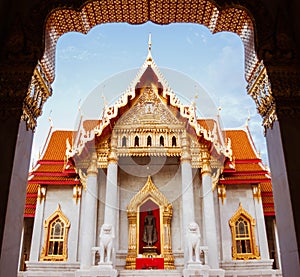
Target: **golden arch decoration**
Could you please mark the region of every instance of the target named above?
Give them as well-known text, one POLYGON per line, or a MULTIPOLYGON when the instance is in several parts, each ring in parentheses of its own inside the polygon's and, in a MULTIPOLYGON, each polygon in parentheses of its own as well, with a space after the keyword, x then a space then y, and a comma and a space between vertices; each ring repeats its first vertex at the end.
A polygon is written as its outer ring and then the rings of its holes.
POLYGON ((131 200, 127 208, 127 214, 129 227, 128 242, 128 253, 126 259, 126 269, 136 269, 136 260, 139 250, 139 215, 140 207, 149 200, 153 201, 159 208, 160 218, 160 243, 161 255, 164 259, 164 269, 175 269, 174 262, 174 257, 172 253, 171 232, 172 206, 167 199, 159 190, 154 184, 150 176, 148 176, 147 182, 143 187, 131 200))
POLYGON ((232 239, 232 257, 234 260, 241 259, 245 260, 250 259, 260 259, 259 250, 257 244, 256 246, 255 227, 256 223, 254 218, 243 208, 241 202, 236 213, 230 218, 229 223, 231 229, 232 239), (242 232, 238 231, 242 228, 242 232), (241 226, 241 228, 238 227, 241 226))
POLYGON ((56 210, 44 223, 44 243, 40 257, 40 260, 45 261, 67 261, 67 257, 68 257, 67 253, 68 233, 70 225, 70 221, 68 219, 63 213, 59 204, 56 210), (53 224, 57 224, 59 230, 58 231, 59 234, 52 234, 55 227, 53 224), (50 248, 55 249, 53 248, 58 248, 57 253, 55 253, 51 250, 49 251, 50 248), (57 246, 54 245, 57 243, 57 246), (52 246, 51 248, 51 244, 53 244, 52 246))

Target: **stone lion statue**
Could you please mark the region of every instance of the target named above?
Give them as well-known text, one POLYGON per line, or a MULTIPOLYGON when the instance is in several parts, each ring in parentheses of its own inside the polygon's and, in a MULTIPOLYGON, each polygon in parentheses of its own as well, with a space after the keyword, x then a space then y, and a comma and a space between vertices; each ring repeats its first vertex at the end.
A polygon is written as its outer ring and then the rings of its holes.
POLYGON ((200 262, 200 232, 198 224, 195 222, 191 222, 188 226, 187 235, 187 239, 188 253, 189 259, 188 257, 189 262, 200 262), (193 260, 193 256, 195 256, 195 260, 193 260))
POLYGON ((112 225, 110 224, 103 224, 101 228, 100 235, 100 262, 98 263, 105 263, 103 262, 110 263, 111 263, 111 256, 113 244, 114 234, 114 230, 112 225))

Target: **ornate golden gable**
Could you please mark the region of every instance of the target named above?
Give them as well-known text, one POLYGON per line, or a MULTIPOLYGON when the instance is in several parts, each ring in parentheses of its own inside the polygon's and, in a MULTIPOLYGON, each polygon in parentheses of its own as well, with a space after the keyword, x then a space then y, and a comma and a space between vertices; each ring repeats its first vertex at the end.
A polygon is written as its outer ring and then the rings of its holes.
POLYGON ((142 92, 135 103, 118 121, 115 126, 115 129, 126 129, 134 127, 134 129, 141 128, 148 126, 155 126, 157 130, 164 128, 169 130, 173 128, 183 127, 183 123, 174 116, 166 105, 162 101, 159 97, 157 93, 157 88, 153 85, 150 87, 146 87, 142 89, 142 92))

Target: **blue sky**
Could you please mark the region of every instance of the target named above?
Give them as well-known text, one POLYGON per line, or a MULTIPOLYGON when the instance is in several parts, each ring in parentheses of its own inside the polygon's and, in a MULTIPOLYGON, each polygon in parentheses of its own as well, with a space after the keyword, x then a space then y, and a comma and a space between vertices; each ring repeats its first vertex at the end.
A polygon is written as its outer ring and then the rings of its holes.
POLYGON ((216 115, 218 107, 221 107, 221 119, 223 126, 228 129, 235 129, 245 126, 246 118, 250 115, 249 127, 255 143, 262 156, 263 160, 267 163, 267 153, 260 116, 257 114, 254 102, 247 94, 244 73, 244 47, 239 37, 232 33, 223 32, 212 35, 206 27, 194 24, 181 24, 159 25, 149 22, 142 25, 133 25, 120 23, 104 24, 95 27, 86 35, 78 33, 67 33, 58 40, 56 51, 55 80, 53 84, 53 96, 48 99, 44 106, 43 115, 39 118, 33 146, 32 159, 36 161, 38 153, 41 150, 50 127, 49 115, 52 121, 54 129, 75 129, 80 105, 82 114, 87 115, 92 109, 96 116, 100 116, 104 101, 109 104, 127 88, 138 69, 146 59, 148 44, 148 34, 152 33, 152 56, 166 78, 171 87, 185 103, 195 100, 198 107, 198 111, 202 116, 216 115), (192 85, 187 89, 183 88, 193 79, 192 85), (209 107, 206 102, 210 102, 209 107))

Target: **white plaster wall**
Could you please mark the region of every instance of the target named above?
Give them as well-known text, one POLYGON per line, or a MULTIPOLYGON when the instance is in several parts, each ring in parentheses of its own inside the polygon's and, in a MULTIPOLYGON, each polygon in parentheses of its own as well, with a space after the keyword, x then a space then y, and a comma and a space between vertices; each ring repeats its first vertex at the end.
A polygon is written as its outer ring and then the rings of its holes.
MULTIPOLYGON (((68 262, 77 262, 78 230, 79 232, 78 223, 78 217, 80 206, 79 201, 76 205, 76 201, 73 198, 73 186, 48 186, 47 191, 44 210, 44 216, 43 221, 47 220, 57 209, 59 203, 60 204, 62 213, 67 217, 70 222, 70 226, 68 234, 68 262)), ((43 246, 45 238, 45 232, 43 227, 42 236, 42 243, 40 246, 40 252, 43 246)))
MULTIPOLYGON (((255 219, 255 208, 254 206, 252 190, 250 185, 238 185, 232 186, 226 185, 226 199, 223 204, 220 204, 220 215, 221 219, 220 226, 221 230, 222 246, 222 255, 221 260, 225 261, 232 261, 232 238, 229 223, 230 218, 235 214, 239 207, 239 204, 242 203, 243 208, 255 219)), ((257 238, 257 231, 255 228, 255 235, 257 238)))
POLYGON ((173 216, 171 226, 173 250, 182 250, 181 231, 181 175, 180 162, 178 158, 174 158, 158 157, 149 159, 149 157, 138 159, 141 164, 136 163, 137 160, 134 160, 130 158, 120 158, 119 163, 118 179, 119 187, 119 205, 120 209, 119 216, 119 250, 127 250, 128 246, 128 228, 127 211, 126 213, 127 206, 136 193, 145 185, 148 175, 151 175, 153 182, 166 197, 173 207, 173 216))

